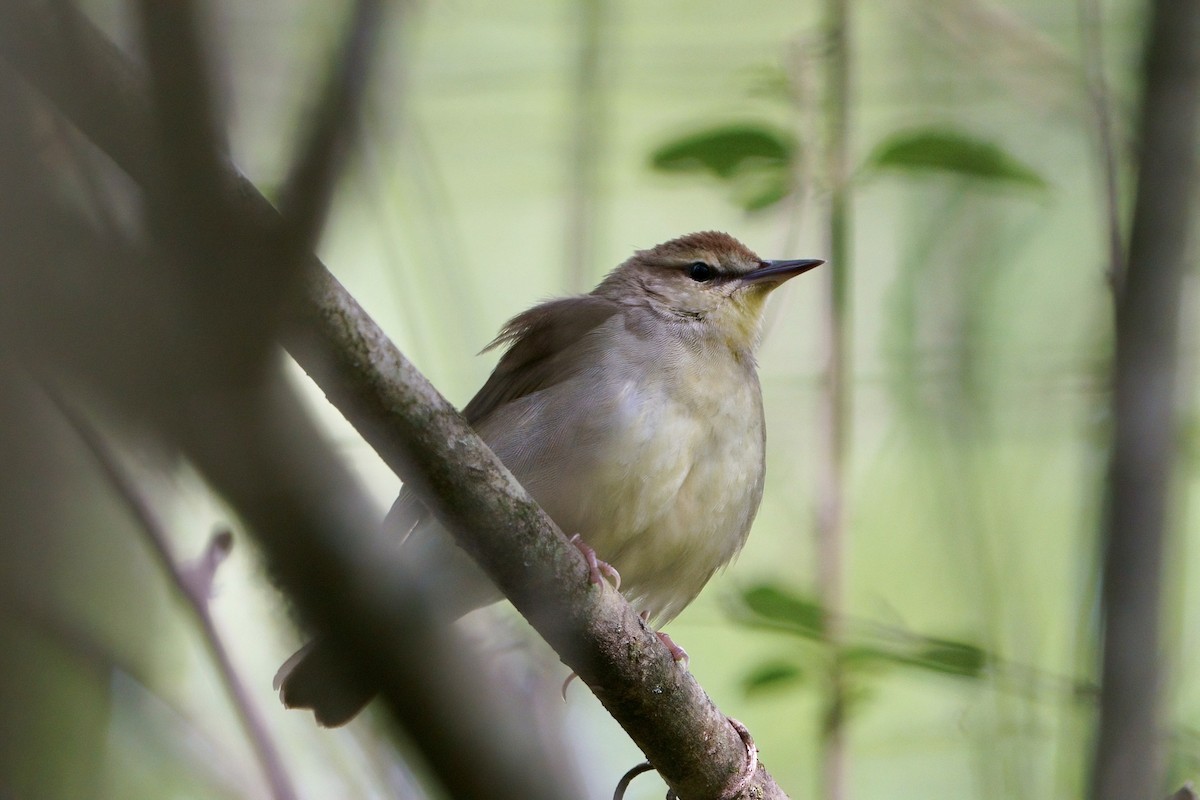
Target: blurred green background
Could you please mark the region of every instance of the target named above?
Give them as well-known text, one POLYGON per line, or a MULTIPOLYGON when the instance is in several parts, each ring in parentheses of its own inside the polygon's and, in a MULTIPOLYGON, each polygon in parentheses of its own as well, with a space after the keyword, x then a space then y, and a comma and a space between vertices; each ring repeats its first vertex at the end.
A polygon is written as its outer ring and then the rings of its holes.
MULTIPOLYGON (((769 431, 766 498, 745 551, 668 630, 691 654, 691 669, 722 710, 748 724, 773 775, 795 797, 818 797, 822 711, 835 661, 848 681, 849 797, 1054 798, 1082 796, 1094 716, 1098 502, 1105 460, 1111 316, 1103 165, 1087 75, 1087 3, 891 0, 850 6, 851 446, 847 472, 847 634, 840 660, 823 638, 815 595, 814 510, 821 471, 824 277, 813 272, 776 294, 760 362, 769 431)), ((344 184, 320 255, 432 382, 460 406, 484 380, 496 355, 474 356, 508 318, 545 297, 587 289, 631 252, 694 230, 726 229, 766 258, 826 257, 823 89, 828 48, 818 4, 763 2, 427 2, 408 10, 389 37, 369 107, 364 146, 344 184)), ((53 770, 44 797, 259 797, 267 792, 188 616, 111 509, 91 519, 131 554, 93 581, 139 586, 141 610, 155 609, 134 635, 80 612, 79 624, 121 667, 92 677, 112 699, 91 730, 104 743, 98 756, 53 770)), ((218 578, 212 613, 305 798, 402 796, 407 781, 371 720, 331 733, 278 706, 268 685, 276 667, 300 641, 242 534, 218 578)), ((211 15, 236 162, 267 193, 277 183, 345 10, 340 3, 221 3, 211 15)), ((1196 777, 1200 756, 1199 605, 1184 577, 1197 558, 1191 535, 1197 512, 1186 499, 1197 481, 1195 424, 1183 443, 1167 602, 1171 785, 1196 777)), ((517 640, 537 656, 526 670, 541 714, 562 715, 594 798, 604 797, 641 755, 579 683, 559 709, 555 686, 567 672, 499 609, 466 623, 502 651, 517 640)), ((1141 37, 1141 4, 1117 0, 1099 4, 1101 37, 1122 211, 1131 195, 1129 139, 1141 37)), ((179 469, 160 486, 182 557, 196 553, 228 513, 179 469)), ((314 387, 311 404, 385 508, 399 483, 314 387)), ((1194 274, 1185 310, 1184 389, 1193 396, 1196 311, 1194 274)), ((96 2, 91 9, 119 40, 128 40, 124 7, 96 2)), ((629 798, 662 797, 663 784, 650 776, 635 780, 629 798)))

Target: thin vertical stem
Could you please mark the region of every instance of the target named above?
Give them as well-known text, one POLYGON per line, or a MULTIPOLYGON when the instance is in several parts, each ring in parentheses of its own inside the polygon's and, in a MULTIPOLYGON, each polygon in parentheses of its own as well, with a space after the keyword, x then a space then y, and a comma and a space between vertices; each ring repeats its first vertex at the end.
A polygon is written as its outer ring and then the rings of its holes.
MULTIPOLYGON (((802 141, 811 131, 819 129, 821 119, 819 106, 811 100, 816 93, 813 83, 816 77, 814 67, 818 63, 814 58, 809 36, 798 37, 789 43, 786 56, 790 101, 795 113, 793 128, 797 141, 802 141)), ((789 254, 794 252, 800 240, 806 201, 811 199, 815 168, 814 148, 797 147, 791 160, 791 190, 785 201, 783 236, 779 252, 789 254)))
POLYGON ((1102 800, 1156 796, 1161 787, 1164 739, 1159 698, 1165 679, 1161 650, 1162 574, 1179 425, 1176 398, 1181 290, 1196 192, 1197 136, 1200 125, 1200 19, 1193 0, 1159 0, 1148 5, 1151 23, 1145 46, 1136 197, 1124 285, 1117 295, 1112 407, 1113 431, 1102 534, 1105 548, 1102 593, 1104 618, 1099 729, 1092 770, 1091 798, 1102 800))
POLYGON ((608 0, 577 0, 579 38, 573 89, 572 128, 569 161, 569 185, 567 194, 565 256, 570 288, 574 291, 583 291, 591 284, 594 258, 595 224, 599 186, 599 166, 604 121, 601 73, 601 57, 603 34, 608 8, 608 0))
MULTIPOLYGON (((1125 251, 1121 225, 1119 163, 1114 140, 1112 101, 1104 69, 1103 18, 1099 0, 1077 0, 1076 6, 1079 28, 1084 87, 1088 98, 1090 116, 1085 118, 1087 133, 1096 149, 1102 219, 1106 243, 1107 257, 1104 267, 1114 307, 1123 284, 1125 251)), ((1099 601, 1103 554, 1098 548, 1087 552, 1087 564, 1081 567, 1077 601, 1077 632, 1073 641, 1075 670, 1081 675, 1089 674, 1094 668, 1101 647, 1099 601)), ((1068 736, 1085 742, 1090 735, 1093 716, 1090 712, 1081 714, 1079 705, 1068 704, 1063 707, 1063 726, 1068 736)), ((1059 787, 1074 787, 1078 784, 1081 753, 1072 748, 1059 748, 1057 761, 1059 787)))
POLYGON ((1079 0, 1078 9, 1082 42, 1082 55, 1085 83, 1093 116, 1094 131, 1101 161, 1106 235, 1108 240, 1108 276, 1115 295, 1123 284, 1124 268, 1124 247, 1120 221, 1119 185, 1111 108, 1111 101, 1104 73, 1104 63, 1101 13, 1098 0, 1079 0))
POLYGON ((825 104, 825 163, 828 194, 827 249, 829 257, 826 329, 828 354, 827 375, 823 400, 824 462, 818 504, 817 535, 818 588, 826 616, 826 630, 834 659, 831 666, 828 702, 824 712, 821 743, 822 796, 828 800, 843 800, 846 796, 847 765, 846 690, 841 662, 847 541, 845 480, 851 417, 850 356, 851 315, 850 292, 850 213, 848 178, 848 153, 850 77, 848 27, 848 0, 826 0, 824 26, 827 49, 825 104))

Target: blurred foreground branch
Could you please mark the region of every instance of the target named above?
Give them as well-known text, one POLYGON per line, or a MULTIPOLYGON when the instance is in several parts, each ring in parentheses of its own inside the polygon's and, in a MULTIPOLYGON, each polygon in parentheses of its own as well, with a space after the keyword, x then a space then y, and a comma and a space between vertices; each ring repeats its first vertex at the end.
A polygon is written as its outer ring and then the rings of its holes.
POLYGON ((1179 427, 1176 399, 1179 313, 1189 229, 1194 220, 1198 108, 1200 104, 1200 18, 1194 0, 1159 0, 1150 4, 1150 32, 1145 43, 1136 200, 1124 281, 1117 298, 1113 393, 1114 434, 1110 458, 1103 535, 1106 548, 1103 581, 1104 622, 1099 736, 1094 756, 1091 793, 1094 800, 1122 800, 1155 796, 1161 788, 1162 742, 1159 696, 1164 683, 1160 629, 1163 559, 1179 427))
MULTIPOLYGON (((563 778, 560 755, 535 748, 527 717, 505 693, 491 690, 468 646, 432 614, 419 578, 381 558, 377 513, 320 434, 282 373, 273 340, 283 298, 296 294, 301 264, 290 257, 303 234, 240 208, 206 103, 179 90, 196 82, 202 51, 190 3, 144 8, 143 29, 161 40, 147 52, 156 78, 155 105, 123 56, 65 3, 0 3, 0 43, 4 56, 64 109, 74 109, 96 127, 76 123, 141 183, 152 237, 97 229, 63 192, 56 164, 34 136, 36 115, 46 113, 0 63, 0 184, 9 189, 0 195, 0 365, 6 382, 27 362, 63 381, 82 402, 99 400, 126 420, 149 430, 163 446, 182 451, 255 531, 278 581, 310 622, 354 656, 355 667, 381 685, 384 700, 448 795, 467 798, 560 798, 574 794, 575 782, 563 778), (197 124, 177 137, 163 115, 175 112, 197 124)), ((303 186, 314 221, 329 197, 328 181, 303 186)), ((314 135, 298 163, 327 161, 325 137, 314 135)), ((346 92, 334 85, 332 101, 346 92)))
MULTIPOLYGON (((389 708, 415 733, 423 753, 455 797, 567 797, 547 756, 511 757, 523 739, 489 727, 479 711, 496 706, 438 628, 418 591, 422 576, 404 573, 348 531, 370 531, 365 502, 328 450, 273 366, 254 355, 263 342, 247 335, 275 316, 271 301, 291 297, 282 336, 290 351, 361 433, 480 562, 517 608, 591 688, 682 798, 785 796, 760 764, 750 783, 730 793, 747 757, 742 739, 687 671, 681 669, 620 595, 591 585, 582 558, 444 398, 423 378, 315 257, 304 258, 306 291, 288 291, 299 274, 286 271, 297 237, 312 231, 290 231, 267 201, 205 140, 177 156, 177 173, 216 197, 192 217, 173 214, 165 220, 184 277, 202 279, 192 307, 178 309, 184 328, 136 337, 143 347, 173 342, 193 351, 159 353, 150 365, 176 360, 198 367, 164 389, 166 404, 154 417, 257 531, 283 585, 307 616, 345 648, 362 677, 383 683, 389 708), (264 231, 284 234, 263 249, 264 231), (425 691, 414 687, 438 677, 425 691)), ((129 62, 82 17, 68 13, 73 46, 65 49, 55 3, 13 0, 0 6, 0 53, 150 194, 151 205, 189 209, 195 198, 163 184, 153 157, 154 118, 145 85, 129 62)), ((119 400, 130 390, 80 363, 79 356, 60 350, 54 354, 119 400)), ((157 90, 160 103, 175 102, 180 95, 167 84, 157 90)), ((191 48, 155 47, 163 60, 191 48)), ((169 35, 180 20, 158 19, 169 35)))
POLYGON ((84 444, 94 456, 100 468, 143 532, 152 551, 198 623, 204 644, 213 660, 245 734, 256 754, 275 800, 294 800, 297 795, 269 730, 236 668, 210 613, 209 604, 216 569, 232 547, 232 534, 226 530, 214 535, 204 553, 191 570, 178 563, 171 552, 166 528, 138 488, 135 481, 120 465, 117 456, 94 427, 66 403, 54 398, 84 444))

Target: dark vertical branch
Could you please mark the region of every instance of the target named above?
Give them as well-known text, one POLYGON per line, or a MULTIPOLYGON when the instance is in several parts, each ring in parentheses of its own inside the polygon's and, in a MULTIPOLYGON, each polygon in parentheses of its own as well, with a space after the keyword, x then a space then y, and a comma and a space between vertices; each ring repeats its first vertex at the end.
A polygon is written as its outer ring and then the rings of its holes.
POLYGON ((1138 182, 1125 284, 1117 299, 1113 399, 1114 435, 1110 459, 1103 533, 1106 547, 1103 580, 1104 631, 1099 732, 1092 773, 1092 797, 1096 800, 1119 800, 1155 796, 1161 787, 1162 736, 1158 697, 1164 681, 1160 643, 1161 579, 1170 492, 1178 429, 1175 401, 1180 296, 1189 226, 1193 220, 1197 141, 1197 109, 1200 104, 1200 18, 1194 0, 1158 0, 1150 5, 1150 28, 1146 44, 1139 137, 1138 182))
POLYGON ((149 211, 163 221, 178 220, 186 228, 186 220, 204 220, 221 207, 221 154, 226 151, 211 90, 209 60, 205 47, 200 8, 187 0, 169 3, 144 0, 139 3, 142 42, 149 65, 149 87, 155 113, 154 122, 164 175, 155 191, 177 200, 179 205, 148 203, 149 211))
MULTIPOLYGON (((850 205, 847 173, 850 95, 848 16, 849 0, 825 0, 824 32, 827 50, 825 102, 825 165, 828 194, 827 247, 829 257, 827 308, 827 337, 828 359, 823 408, 824 454, 817 519, 818 588, 825 612, 829 640, 835 653, 840 653, 847 541, 845 502, 845 477, 851 413, 850 364, 851 309, 850 304, 850 205)), ((823 796, 828 800, 842 800, 845 796, 846 768, 846 689, 839 655, 834 661, 830 675, 829 696, 822 727, 822 768, 823 796)))
POLYGON ((604 125, 603 84, 601 72, 602 46, 609 4, 608 0, 579 0, 574 4, 578 18, 579 37, 572 96, 572 130, 571 135, 565 248, 570 290, 583 292, 592 280, 600 160, 604 125))
POLYGON ((290 232, 291 257, 298 259, 313 248, 323 226, 344 160, 355 137, 359 122, 359 112, 365 91, 377 40, 383 29, 383 10, 381 0, 357 0, 340 51, 327 69, 327 84, 316 107, 318 112, 311 121, 292 164, 281 195, 280 211, 290 232))

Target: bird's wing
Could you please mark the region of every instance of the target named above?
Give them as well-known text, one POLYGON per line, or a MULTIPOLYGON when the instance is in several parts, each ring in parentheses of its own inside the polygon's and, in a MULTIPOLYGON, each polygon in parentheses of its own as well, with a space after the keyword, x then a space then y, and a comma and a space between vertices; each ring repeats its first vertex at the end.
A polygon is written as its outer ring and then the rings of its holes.
POLYGON ((419 521, 427 514, 427 509, 408 486, 404 486, 385 518, 384 526, 387 531, 398 536, 402 539, 407 537, 419 521))
POLYGON ((581 364, 575 347, 584 337, 621 310, 619 305, 607 299, 588 295, 549 301, 539 305, 510 320, 485 351, 507 344, 508 348, 486 382, 463 410, 464 418, 475 427, 501 406, 554 385, 572 376, 581 364))
MULTIPOLYGON (((483 352, 505 345, 509 346, 489 378, 462 412, 468 423, 477 428, 491 414, 508 403, 556 384, 573 374, 571 362, 578 360, 574 345, 621 309, 618 305, 606 299, 589 295, 548 301, 512 318, 483 352)), ((401 536, 407 536, 427 514, 427 510, 412 491, 405 487, 387 515, 385 526, 401 536)))

